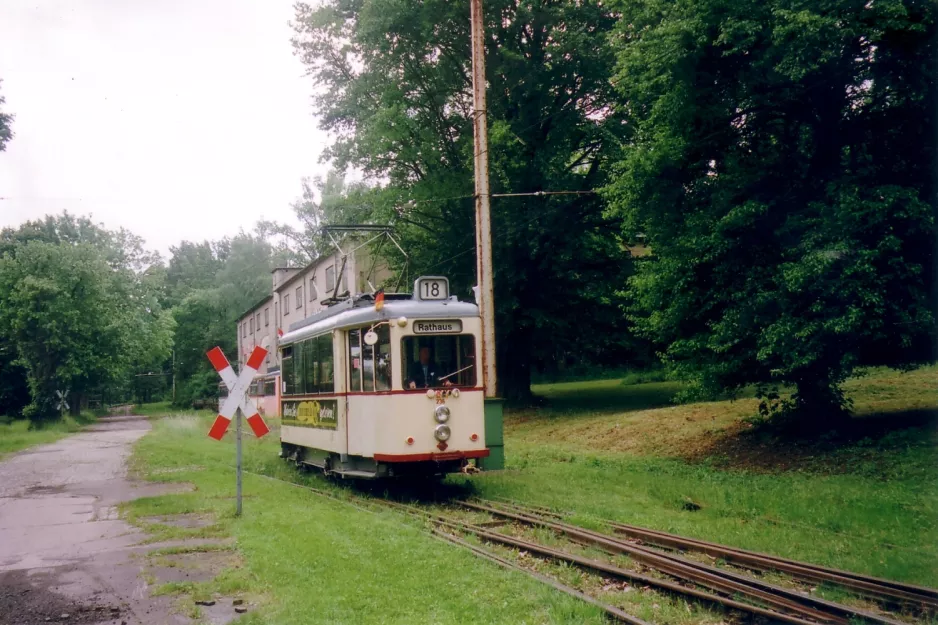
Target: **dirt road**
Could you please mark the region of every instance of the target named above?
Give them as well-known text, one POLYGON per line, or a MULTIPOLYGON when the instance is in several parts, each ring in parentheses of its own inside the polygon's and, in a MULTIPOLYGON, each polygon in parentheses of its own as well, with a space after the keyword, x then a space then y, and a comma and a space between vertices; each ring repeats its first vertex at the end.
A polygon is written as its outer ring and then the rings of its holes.
POLYGON ((145 434, 150 426, 144 417, 116 417, 105 419, 88 430, 55 443, 30 449, 0 463, 0 624, 20 625, 54 623, 107 623, 133 625, 158 625, 190 622, 186 618, 170 613, 168 599, 150 598, 146 582, 141 578, 142 556, 149 548, 137 546, 145 535, 118 518, 116 506, 123 501, 158 493, 160 486, 132 484, 127 478, 126 462, 134 442, 145 434))

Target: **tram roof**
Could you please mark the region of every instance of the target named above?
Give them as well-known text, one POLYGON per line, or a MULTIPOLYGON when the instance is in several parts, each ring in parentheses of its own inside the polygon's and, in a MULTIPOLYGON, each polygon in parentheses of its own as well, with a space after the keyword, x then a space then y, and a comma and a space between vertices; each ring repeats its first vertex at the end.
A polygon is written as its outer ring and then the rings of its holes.
POLYGON ((425 301, 413 299, 386 298, 382 311, 375 310, 373 298, 369 295, 349 299, 330 307, 304 320, 291 325, 288 332, 278 339, 279 346, 286 345, 333 330, 359 326, 370 323, 404 317, 411 319, 432 319, 478 317, 479 309, 476 304, 460 301, 454 296, 442 301, 425 301))

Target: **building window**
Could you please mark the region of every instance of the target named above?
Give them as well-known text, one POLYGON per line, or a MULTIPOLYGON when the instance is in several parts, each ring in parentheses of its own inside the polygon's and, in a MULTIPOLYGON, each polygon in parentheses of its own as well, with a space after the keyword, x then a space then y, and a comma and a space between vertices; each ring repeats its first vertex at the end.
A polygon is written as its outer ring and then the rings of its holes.
POLYGON ((249 332, 252 334, 254 334, 254 317, 252 316, 249 321, 250 328, 249 332))
POLYGON ((318 297, 318 294, 315 285, 315 281, 314 283, 315 278, 310 278, 308 289, 309 293, 309 301, 312 302, 318 297))
POLYGON ((242 323, 242 338, 246 338, 247 334, 247 325, 246 323, 242 323))
POLYGON ((302 286, 300 286, 296 288, 296 308, 299 309, 302 307, 302 286))
POLYGON ((261 325, 260 320, 260 312, 258 312, 255 317, 255 328, 257 332, 260 332, 261 325))
POLYGON ((335 286, 335 266, 331 266, 326 268, 326 273, 325 271, 326 279, 326 290, 331 293, 335 286))
POLYGON ((264 326, 267 327, 269 326, 269 307, 268 307, 264 309, 264 326))
POLYGON ((283 297, 283 301, 284 305, 283 312, 284 316, 288 315, 289 313, 289 294, 285 294, 283 297))

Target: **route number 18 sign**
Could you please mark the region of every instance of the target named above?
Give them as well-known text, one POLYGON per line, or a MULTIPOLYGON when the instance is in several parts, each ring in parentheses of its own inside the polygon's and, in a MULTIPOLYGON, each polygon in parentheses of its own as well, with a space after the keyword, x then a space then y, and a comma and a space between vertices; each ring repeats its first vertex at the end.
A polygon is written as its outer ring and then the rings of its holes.
POLYGON ((418 300, 428 301, 449 299, 449 282, 447 278, 434 276, 419 277, 415 282, 414 292, 418 300))

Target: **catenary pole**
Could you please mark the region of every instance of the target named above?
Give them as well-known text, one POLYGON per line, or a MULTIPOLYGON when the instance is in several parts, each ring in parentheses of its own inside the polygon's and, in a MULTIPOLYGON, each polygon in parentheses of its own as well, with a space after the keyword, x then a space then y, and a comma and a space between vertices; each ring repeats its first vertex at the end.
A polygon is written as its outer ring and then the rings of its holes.
POLYGON ((491 228, 488 154, 485 65, 484 52, 484 27, 482 0, 470 0, 471 16, 473 111, 476 231, 477 273, 479 285, 479 300, 482 328, 482 357, 484 392, 487 398, 497 397, 497 391, 494 315, 493 264, 491 228))

